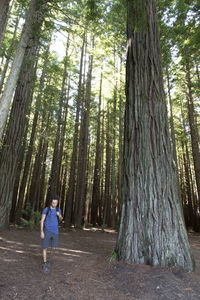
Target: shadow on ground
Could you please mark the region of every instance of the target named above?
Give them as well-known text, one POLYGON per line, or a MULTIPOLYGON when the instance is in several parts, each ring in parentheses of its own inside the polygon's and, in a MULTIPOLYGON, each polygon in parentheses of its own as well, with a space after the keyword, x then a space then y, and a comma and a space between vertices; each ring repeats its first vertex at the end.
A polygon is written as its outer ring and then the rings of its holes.
POLYGON ((129 264, 115 261, 110 263, 109 258, 115 246, 117 234, 114 232, 90 231, 92 230, 60 232, 60 236, 59 247, 53 260, 50 275, 44 275, 41 271, 41 252, 39 232, 12 228, 10 231, 0 231, 0 300, 7 300, 11 299, 22 300, 50 300, 52 299, 63 300, 161 300, 174 299, 195 300, 200 299, 200 234, 190 233, 189 237, 192 250, 196 260, 197 266, 196 271, 191 273, 183 271, 177 268, 170 269, 129 264))

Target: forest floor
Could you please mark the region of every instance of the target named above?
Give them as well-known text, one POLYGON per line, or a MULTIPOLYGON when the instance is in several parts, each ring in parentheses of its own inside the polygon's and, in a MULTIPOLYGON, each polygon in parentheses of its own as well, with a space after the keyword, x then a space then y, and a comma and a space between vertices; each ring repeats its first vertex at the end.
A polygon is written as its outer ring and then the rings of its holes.
POLYGON ((22 229, 11 228, 9 231, 0 231, 0 300, 16 299, 17 300, 49 300, 53 299, 62 300, 157 300, 177 299, 192 300, 200 299, 200 234, 190 233, 189 236, 192 251, 196 260, 196 272, 187 272, 183 271, 178 268, 165 268, 136 265, 114 261, 108 262, 115 245, 117 234, 113 231, 105 231, 107 232, 89 230, 60 232, 59 245, 53 260, 50 274, 46 275, 42 273, 41 262, 41 250, 39 232, 22 229))

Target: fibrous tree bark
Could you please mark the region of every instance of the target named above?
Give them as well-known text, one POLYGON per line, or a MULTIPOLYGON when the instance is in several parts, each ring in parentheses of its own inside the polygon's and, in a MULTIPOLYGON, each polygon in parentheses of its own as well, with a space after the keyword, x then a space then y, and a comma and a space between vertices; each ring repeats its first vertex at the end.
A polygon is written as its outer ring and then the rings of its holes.
POLYGON ((36 23, 41 20, 41 16, 43 16, 43 12, 41 15, 41 8, 44 9, 46 4, 47 0, 31 0, 27 14, 25 24, 21 36, 20 40, 18 44, 14 59, 11 68, 8 78, 6 82, 0 103, 0 113, 1 117, 0 122, 0 140, 2 140, 3 133, 4 129, 7 119, 9 113, 10 105, 17 82, 24 57, 27 46, 33 34, 33 31, 35 31, 35 36, 39 35, 38 34, 36 27, 36 23), (34 25, 34 30, 33 28, 34 25))
POLYGON ((193 271, 193 260, 183 219, 177 184, 176 173, 171 150, 165 97, 163 85, 160 46, 155 4, 155 0, 144 1, 128 0, 128 20, 127 33, 128 37, 127 54, 126 89, 125 127, 124 134, 123 172, 122 185, 122 210, 120 226, 116 248, 118 259, 128 260, 135 263, 165 266, 177 265, 193 271))

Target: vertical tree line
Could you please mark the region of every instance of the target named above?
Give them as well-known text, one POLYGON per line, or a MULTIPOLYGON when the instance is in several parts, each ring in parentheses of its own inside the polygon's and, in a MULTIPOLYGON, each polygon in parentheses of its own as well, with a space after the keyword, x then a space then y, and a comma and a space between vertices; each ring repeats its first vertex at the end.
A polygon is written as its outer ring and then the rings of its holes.
MULTIPOLYGON (((122 50, 113 57, 112 50, 112 43, 107 41, 106 35, 112 33, 109 28, 102 29, 102 25, 98 25, 102 33, 95 29, 96 19, 85 9, 84 2, 78 6, 72 3, 63 5, 63 13, 60 12, 59 4, 52 1, 38 2, 34 0, 28 3, 25 12, 21 6, 16 4, 9 17, 11 21, 14 14, 18 14, 14 24, 10 26, 13 32, 11 40, 10 60, 2 62, 2 66, 7 68, 7 72, 2 73, 2 87, 1 104, 6 103, 6 109, 8 116, 6 127, 2 120, 3 138, 1 148, 1 197, 0 204, 2 208, 1 217, 1 227, 8 227, 9 221, 21 224, 26 216, 23 210, 30 206, 33 211, 41 211, 55 195, 59 197, 64 216, 64 226, 69 227, 73 225, 80 228, 85 224, 115 226, 118 205, 116 181, 119 165, 115 160, 116 154, 115 149, 118 145, 119 128, 117 127, 118 121, 123 119, 123 104, 124 98, 121 90, 120 103, 121 107, 119 111, 119 85, 116 78, 114 90, 106 90, 114 73, 118 74, 124 70, 121 62, 121 69, 116 67, 123 54, 125 41, 118 47, 122 50), (5 100, 6 87, 13 73, 12 68, 16 67, 15 61, 20 45, 25 49, 22 64, 16 64, 20 73, 15 74, 14 79, 18 80, 15 90, 13 81, 14 98, 11 103, 11 88, 8 95, 9 101, 5 100), (62 59, 58 57, 58 49, 52 50, 54 38, 57 38, 57 31, 66 36, 63 47, 62 59), (82 6, 84 12, 79 18, 79 26, 70 19, 66 21, 66 16, 70 11, 76 13, 82 6), (31 13, 36 15, 34 22, 28 23, 31 13), (22 17, 26 20, 23 28, 18 28, 22 17), (56 20, 56 13, 63 23, 60 27, 56 20), (24 34, 27 42, 22 41, 24 34), (106 44, 109 50, 105 53, 106 44), (13 48, 14 43, 19 45, 13 48), (107 149, 108 144, 110 155, 107 149)), ((103 16, 103 1, 98 10, 98 16, 107 23, 108 16, 103 16)), ((4 37, 5 49, 8 42, 6 32, 4 37)))
POLYGON ((165 265, 177 263, 192 270, 192 265, 186 234, 183 223, 190 229, 199 230, 200 185, 199 136, 199 45, 199 5, 198 1, 189 1, 181 0, 170 3, 163 1, 128 1, 128 20, 126 4, 122 1, 73 1, 33 0, 27 1, 16 0, 12 1, 1 1, 0 26, 0 209, 0 228, 8 227, 9 221, 21 224, 27 216, 23 210, 30 206, 33 211, 41 211, 55 195, 59 197, 66 227, 74 226, 80 228, 87 225, 120 228, 117 249, 119 258, 130 258, 134 261, 165 265), (128 30, 128 43, 126 60, 126 21, 128 30), (176 261, 174 257, 180 249, 180 260, 176 261), (160 235, 158 241, 154 243, 156 234, 160 235), (167 246, 170 250, 168 257, 165 251, 167 246), (167 121, 166 101, 169 109, 167 121), (158 16, 158 28, 156 22, 156 11, 158 16), (132 242, 123 237, 132 237, 132 242), (179 242, 174 242, 176 236, 179 242))

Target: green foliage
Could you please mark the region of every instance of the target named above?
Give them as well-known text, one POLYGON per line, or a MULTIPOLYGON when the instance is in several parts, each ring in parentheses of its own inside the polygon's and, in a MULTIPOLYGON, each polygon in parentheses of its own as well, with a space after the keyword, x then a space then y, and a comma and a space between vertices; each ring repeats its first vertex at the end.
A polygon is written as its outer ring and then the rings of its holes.
POLYGON ((22 218, 22 222, 23 226, 27 227, 31 230, 37 228, 39 226, 41 218, 41 213, 38 211, 34 211, 30 203, 27 203, 26 208, 22 211, 25 216, 25 218, 22 218))
POLYGON ((86 3, 86 11, 87 11, 86 15, 86 19, 90 20, 94 20, 98 18, 99 16, 98 6, 97 2, 100 2, 96 0, 87 0, 86 3))
POLYGON ((109 258, 108 259, 109 262, 113 262, 113 261, 117 260, 117 254, 115 250, 113 250, 109 258))

